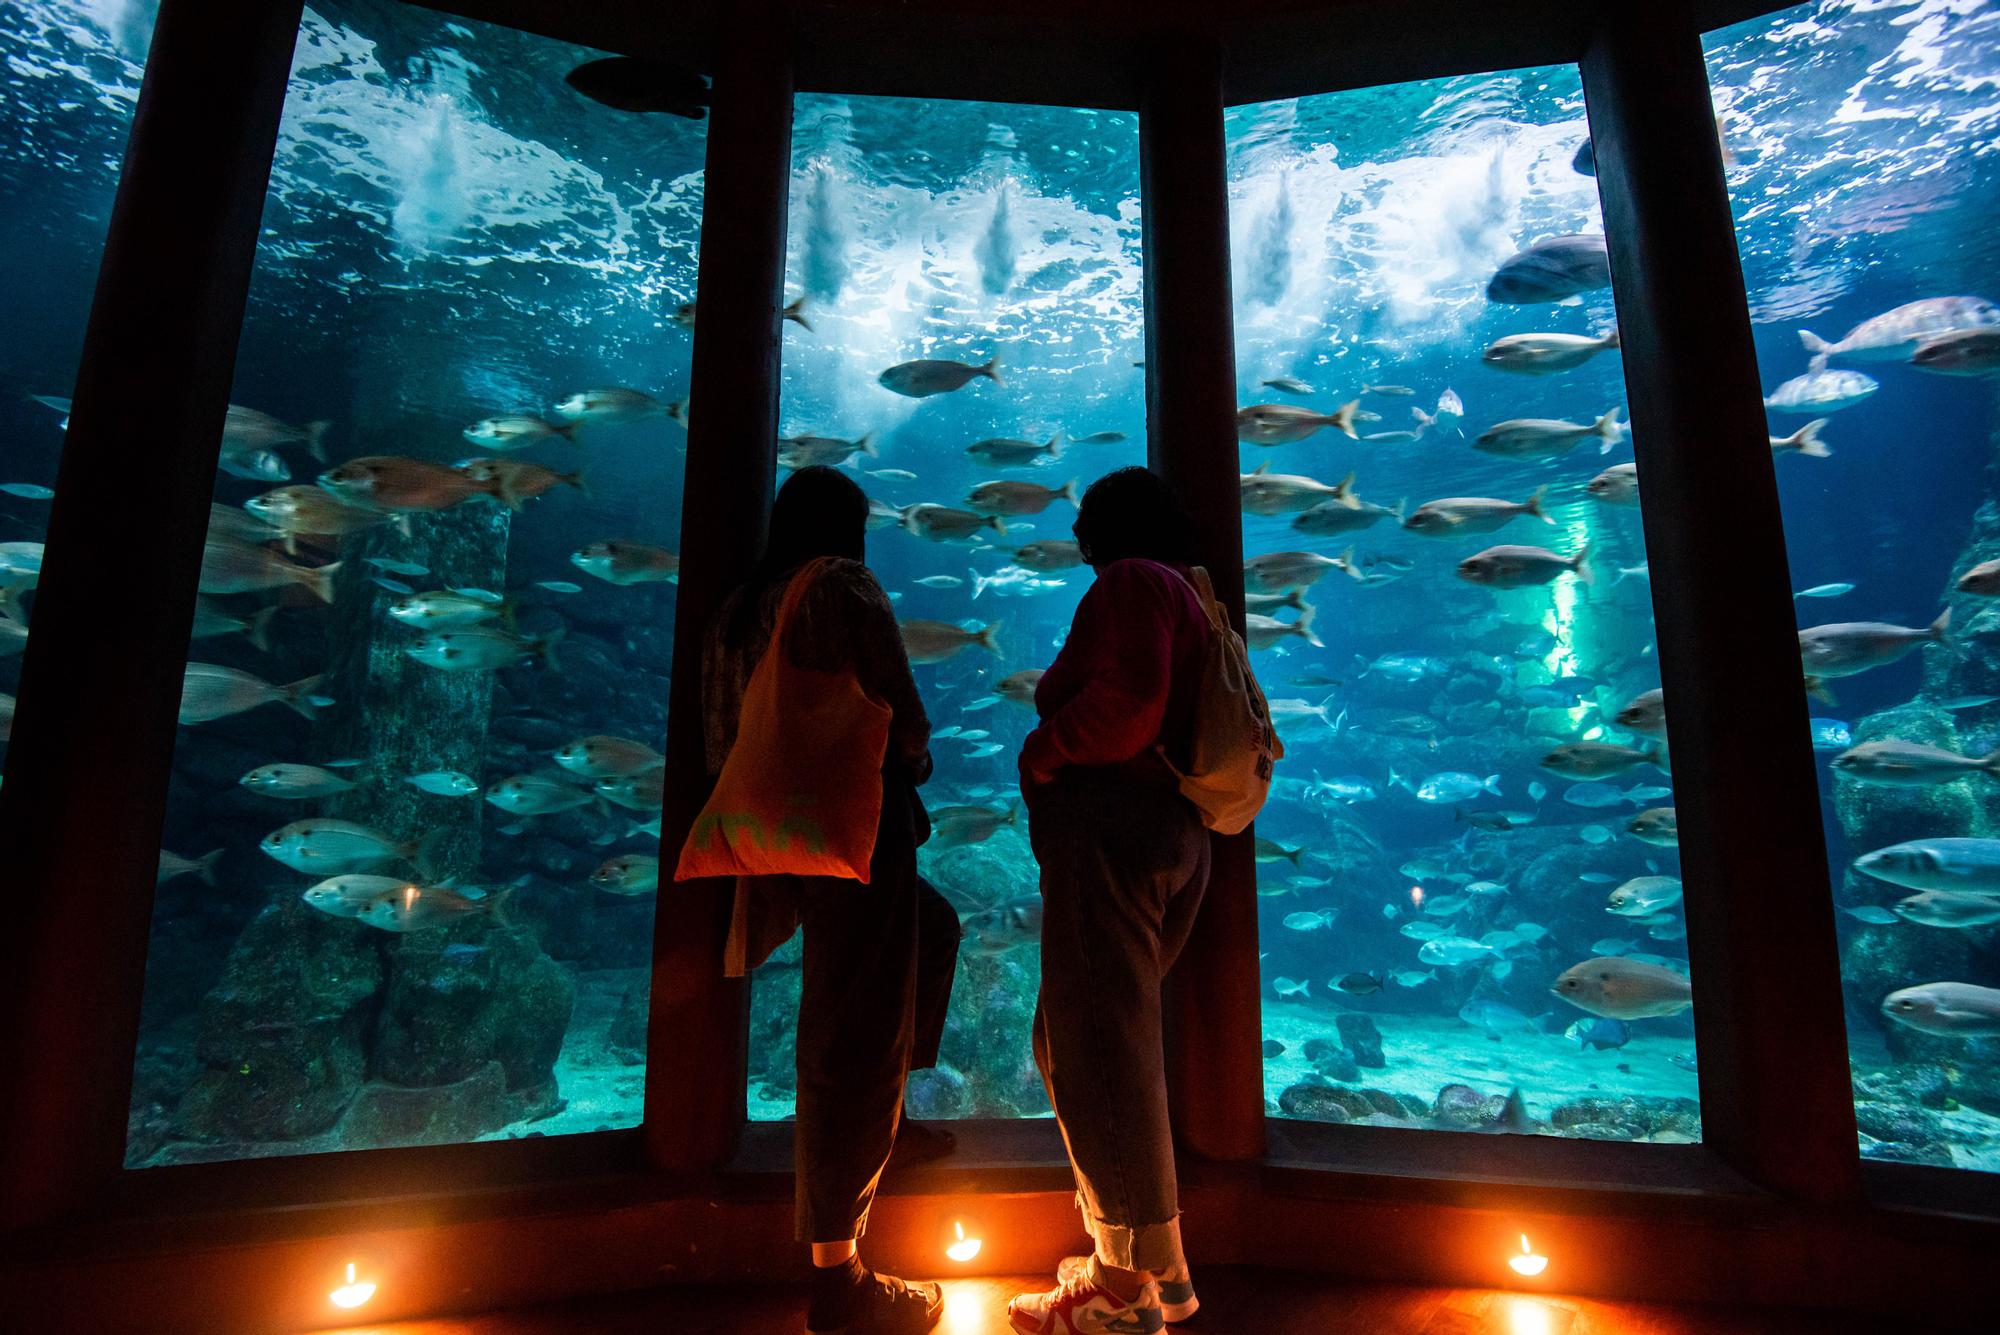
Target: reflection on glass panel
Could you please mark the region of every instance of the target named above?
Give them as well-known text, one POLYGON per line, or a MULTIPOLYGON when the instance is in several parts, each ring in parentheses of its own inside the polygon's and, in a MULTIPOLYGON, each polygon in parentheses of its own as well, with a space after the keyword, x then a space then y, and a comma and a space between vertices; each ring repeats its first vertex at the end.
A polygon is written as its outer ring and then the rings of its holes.
POLYGON ((1563 67, 1419 83, 1238 108, 1228 118, 1245 554, 1253 657, 1289 751, 1257 829, 1267 1104, 1280 1117, 1631 1140, 1680 1141, 1699 1137, 1689 979, 1648 580, 1599 212, 1577 70, 1563 67))
POLYGON ((1869 1157, 2000 1170, 2000 960, 2000 788, 1990 779, 2000 741, 2000 661, 1994 653, 2000 520, 1992 470, 2000 443, 2000 299, 2000 171, 1992 157, 2000 63, 2000 10, 1989 4, 1864 6, 1807 4, 1709 35, 1706 43, 1770 421, 1825 810, 1861 1149, 1869 1157))
MULTIPOLYGON (((842 463, 876 502, 867 559, 898 608, 932 727, 935 774, 921 792, 936 827, 918 867, 958 910, 966 932, 937 1066, 912 1073, 906 1106, 919 1118, 1009 1117, 1049 1112, 1028 1040, 1039 975, 1039 879, 1019 801, 1016 755, 1034 721, 1033 682, 1058 649, 1089 577, 1070 540, 1075 495, 1105 471, 1143 461, 1143 343, 1136 117, 1075 108, 802 96, 796 103, 789 282, 811 331, 789 330, 785 343, 781 461, 842 463), (919 373, 904 366, 918 359, 960 364, 919 373)), ((749 1116, 773 1121, 793 1114, 799 938, 792 939, 753 977, 749 1116)))
POLYGON ((64 427, 105 232, 156 10, 144 0, 20 0, 0 8, 0 126, 0 195, 10 202, 0 213, 0 308, 16 315, 14 331, 0 345, 0 768, 4 762, 64 427))
POLYGON ((581 99, 562 79, 592 52, 383 0, 314 1, 299 33, 221 457, 174 761, 127 1150, 129 1164, 599 1130, 639 1121, 681 481, 689 336, 673 315, 693 294, 705 137, 701 124, 669 116, 635 117, 581 99))

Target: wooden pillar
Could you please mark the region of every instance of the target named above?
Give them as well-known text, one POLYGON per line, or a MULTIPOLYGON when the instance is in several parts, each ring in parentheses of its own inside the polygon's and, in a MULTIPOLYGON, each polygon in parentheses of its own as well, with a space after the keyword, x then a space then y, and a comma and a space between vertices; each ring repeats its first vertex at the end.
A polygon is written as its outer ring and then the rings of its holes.
POLYGON ((301 0, 164 0, 158 16, 91 309, 50 520, 0 806, 10 924, 0 943, 0 1202, 0 1229, 22 1227, 81 1208, 120 1171, 160 840, 186 652, 221 433, 301 0))
MULTIPOLYGON (((1148 464, 1172 484, 1194 519, 1200 556, 1239 630, 1243 624, 1243 577, 1226 173, 1220 48, 1209 36, 1164 40, 1148 57, 1139 121, 1147 340, 1148 464)), ((1264 1105, 1254 860, 1250 833, 1214 838, 1212 879, 1190 942, 1168 982, 1168 1058, 1177 1136, 1185 1148, 1216 1159, 1258 1158, 1264 1147, 1264 1105)))
POLYGON ((1602 6, 1582 66, 1617 301, 1671 747, 1695 1005, 1704 1141, 1734 1168, 1764 1185, 1802 1199, 1834 1202, 1857 1194, 1859 1174, 1834 920, 1781 517, 1738 252, 1698 31, 1683 4, 1602 6))
MULTIPOLYGON (((761 555, 774 483, 793 104, 791 7, 785 0, 756 0, 731 10, 715 74, 707 151, 690 408, 661 855, 670 868, 706 795, 700 673, 702 651, 714 611, 761 555)), ((734 883, 713 880, 663 885, 656 919, 645 1116, 649 1161, 664 1169, 699 1169, 728 1160, 745 1118, 745 1037, 748 985, 719 973, 734 883)))

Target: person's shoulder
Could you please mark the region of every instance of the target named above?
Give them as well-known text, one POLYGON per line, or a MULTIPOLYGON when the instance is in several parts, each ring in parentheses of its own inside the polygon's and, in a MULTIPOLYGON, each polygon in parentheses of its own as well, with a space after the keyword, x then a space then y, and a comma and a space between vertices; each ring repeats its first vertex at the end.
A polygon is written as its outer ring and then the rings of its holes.
POLYGON ((1192 592, 1189 576, 1173 565, 1148 558, 1133 557, 1114 561, 1097 571, 1096 582, 1110 590, 1154 590, 1177 598, 1192 592))
POLYGON ((876 576, 863 562, 846 558, 830 557, 823 560, 816 582, 822 595, 888 605, 887 595, 876 576))

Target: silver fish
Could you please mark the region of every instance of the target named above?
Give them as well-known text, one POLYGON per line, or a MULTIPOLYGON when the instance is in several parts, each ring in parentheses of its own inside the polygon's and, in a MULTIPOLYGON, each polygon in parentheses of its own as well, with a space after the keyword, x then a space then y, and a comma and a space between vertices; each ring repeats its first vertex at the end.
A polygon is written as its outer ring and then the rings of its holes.
POLYGON ((322 680, 316 675, 283 686, 275 685, 248 673, 224 666, 192 661, 186 664, 178 720, 183 725, 210 721, 239 714, 268 703, 282 703, 309 719, 315 717, 318 697, 314 695, 322 680))
POLYGON ((976 366, 948 360, 917 360, 892 366, 878 376, 878 384, 905 397, 922 398, 958 390, 975 378, 986 377, 998 387, 1005 387, 999 372, 1000 360, 997 355, 984 364, 976 366))
POLYGON ((1834 359, 1865 361, 1906 361, 1927 341, 1957 332, 2000 325, 2000 307, 1979 297, 1951 296, 1915 300, 1861 322, 1838 341, 1830 343, 1808 330, 1799 330, 1800 341, 1817 369, 1834 359))
POLYGON ((308 764, 276 763, 258 767, 244 774, 239 780, 240 785, 261 795, 283 800, 307 800, 328 797, 351 789, 356 785, 329 770, 308 764))
POLYGON ((1553 458, 1569 452, 1584 440, 1595 437, 1608 449, 1623 438, 1624 428, 1618 419, 1620 409, 1613 407, 1589 425, 1550 419, 1510 419, 1491 426, 1474 441, 1474 448, 1484 452, 1517 459, 1553 458))

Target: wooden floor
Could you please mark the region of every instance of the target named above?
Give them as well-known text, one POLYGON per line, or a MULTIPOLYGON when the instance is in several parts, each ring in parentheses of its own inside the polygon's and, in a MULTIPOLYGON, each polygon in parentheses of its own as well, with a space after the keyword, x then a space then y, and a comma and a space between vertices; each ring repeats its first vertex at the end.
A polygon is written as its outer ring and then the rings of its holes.
MULTIPOLYGON (((1202 1311, 1184 1330, 1190 1335, 1858 1335, 1862 1332, 1919 1335, 1927 1328, 1900 1321, 1844 1318, 1827 1312, 1797 1313, 1629 1303, 1466 1289, 1431 1289, 1358 1283, 1233 1267, 1212 1267, 1197 1273, 1202 1311)), ((678 1288, 655 1290, 469 1318, 345 1328, 343 1335, 708 1335, 799 1335, 803 1330, 803 1290, 678 1288)), ((1024 1277, 952 1280, 946 1283, 946 1308, 938 1335, 1004 1335, 1007 1298, 1049 1281, 1024 1277)))

